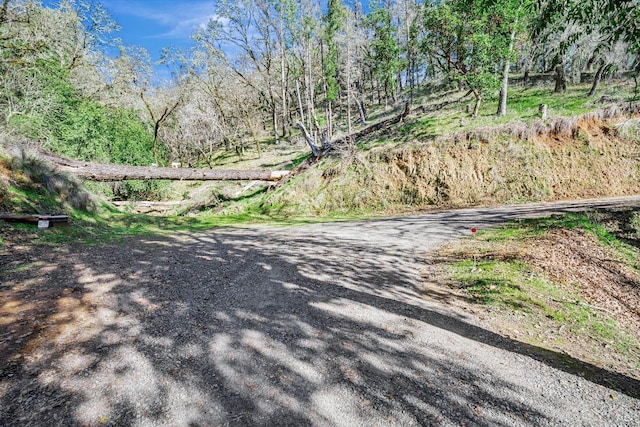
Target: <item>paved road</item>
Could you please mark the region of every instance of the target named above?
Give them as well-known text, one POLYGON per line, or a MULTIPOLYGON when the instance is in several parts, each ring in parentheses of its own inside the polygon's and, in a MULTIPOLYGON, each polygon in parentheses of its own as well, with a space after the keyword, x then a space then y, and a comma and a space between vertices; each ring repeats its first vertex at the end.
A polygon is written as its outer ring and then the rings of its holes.
POLYGON ((409 426, 413 425, 478 426, 640 426, 640 381, 493 334, 473 317, 455 312, 424 293, 420 271, 426 253, 440 243, 468 234, 471 227, 481 228, 517 218, 596 207, 640 204, 639 198, 464 210, 398 218, 280 228, 229 229, 161 238, 129 240, 127 244, 70 246, 48 254, 44 248, 0 250, 0 307, 0 338, 5 345, 0 357, 0 425, 119 425, 409 426), (588 370, 587 380, 579 371, 588 370))

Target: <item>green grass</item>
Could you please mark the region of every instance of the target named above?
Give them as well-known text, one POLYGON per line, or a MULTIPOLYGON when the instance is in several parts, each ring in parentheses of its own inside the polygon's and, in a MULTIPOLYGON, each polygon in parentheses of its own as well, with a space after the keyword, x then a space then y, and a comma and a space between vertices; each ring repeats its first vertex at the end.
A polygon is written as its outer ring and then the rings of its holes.
POLYGON ((43 188, 39 186, 34 187, 25 187, 21 188, 17 187, 8 187, 8 205, 19 207, 19 211, 24 212, 39 212, 56 213, 60 208, 60 204, 57 199, 43 188))
POLYGON ((630 96, 631 86, 625 82, 602 85, 596 97, 590 98, 586 96, 592 84, 586 83, 570 86, 565 93, 554 93, 552 85, 528 87, 514 85, 509 89, 507 115, 503 117, 496 116, 497 104, 497 95, 486 97, 481 106, 478 117, 473 118, 465 111, 467 105, 472 106, 474 99, 470 96, 459 102, 455 102, 465 93, 452 91, 436 96, 425 96, 415 104, 434 105, 447 101, 452 103, 442 108, 415 118, 410 118, 403 124, 399 126, 395 135, 375 136, 360 143, 359 148, 367 149, 383 145, 395 146, 402 143, 429 140, 447 134, 471 130, 481 127, 489 127, 508 123, 514 121, 523 121, 527 123, 539 117, 539 104, 547 104, 549 118, 578 116, 603 107, 593 101, 604 95, 620 96, 623 100, 630 96))
POLYGON ((637 347, 637 341, 622 329, 615 320, 591 307, 582 297, 562 286, 557 285, 535 272, 525 263, 517 259, 504 261, 491 259, 467 260, 452 263, 452 268, 456 281, 470 296, 476 303, 529 314, 535 317, 546 318, 555 324, 557 328, 563 328, 577 336, 587 336, 615 347, 618 351, 626 353, 637 347))
POLYGON ((614 250, 629 267, 640 272, 640 207, 615 210, 604 210, 551 216, 545 218, 529 219, 513 222, 497 228, 478 231, 475 238, 485 243, 470 251, 464 251, 458 255, 459 261, 450 264, 456 282, 476 303, 526 314, 533 318, 546 319, 554 324, 556 328, 562 328, 578 337, 589 337, 604 345, 610 346, 620 353, 628 356, 637 350, 638 341, 623 329, 611 315, 591 306, 570 283, 555 283, 533 269, 515 254, 511 255, 495 250, 505 243, 522 241, 542 235, 553 229, 579 229, 595 236, 601 244, 614 250))
POLYGON ((614 214, 610 211, 594 211, 583 213, 571 213, 541 218, 521 220, 509 223, 495 229, 481 230, 477 235, 486 240, 492 242, 503 242, 523 239, 542 235, 549 230, 565 228, 566 229, 580 229, 595 236, 604 245, 617 251, 630 267, 640 270, 640 208, 630 208, 626 210, 631 219, 624 225, 619 225, 612 224, 611 216, 614 214))
POLYGON ((67 226, 54 227, 44 230, 38 230, 36 226, 31 224, 3 224, 3 228, 11 230, 11 233, 30 235, 34 238, 33 242, 37 244, 50 244, 73 243, 94 244, 124 242, 126 238, 158 235, 166 235, 182 232, 198 232, 223 227, 236 227, 262 225, 275 227, 358 219, 352 216, 312 217, 283 217, 262 212, 256 209, 247 209, 237 213, 217 214, 205 211, 193 217, 177 216, 162 217, 131 213, 120 212, 116 210, 103 208, 99 213, 92 213, 77 211, 71 212, 71 223, 67 226))
POLYGON ((526 264, 515 261, 483 260, 478 261, 474 260, 466 260, 454 263, 453 267, 456 279, 478 303, 493 305, 526 311, 530 311, 532 306, 540 306, 542 303, 530 297, 526 290, 528 286, 541 286, 541 281, 523 281, 522 277, 528 276, 530 272, 526 264))

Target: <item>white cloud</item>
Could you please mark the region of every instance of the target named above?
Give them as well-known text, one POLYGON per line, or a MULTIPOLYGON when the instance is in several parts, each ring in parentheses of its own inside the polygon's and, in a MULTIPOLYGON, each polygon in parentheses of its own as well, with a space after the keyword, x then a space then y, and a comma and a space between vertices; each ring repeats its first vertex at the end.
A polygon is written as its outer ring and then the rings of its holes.
POLYGON ((170 38, 180 38, 188 36, 192 34, 197 30, 206 27, 206 26, 210 20, 215 20, 217 16, 215 14, 211 14, 206 16, 199 16, 194 18, 188 19, 184 19, 180 21, 175 25, 173 25, 171 30, 165 33, 157 35, 157 37, 170 38))
POLYGON ((115 15, 119 14, 137 17, 156 23, 159 30, 157 34, 150 36, 156 38, 184 38, 189 36, 198 29, 206 25, 211 19, 215 19, 215 1, 170 1, 166 0, 154 1, 146 1, 106 0, 102 4, 115 15))

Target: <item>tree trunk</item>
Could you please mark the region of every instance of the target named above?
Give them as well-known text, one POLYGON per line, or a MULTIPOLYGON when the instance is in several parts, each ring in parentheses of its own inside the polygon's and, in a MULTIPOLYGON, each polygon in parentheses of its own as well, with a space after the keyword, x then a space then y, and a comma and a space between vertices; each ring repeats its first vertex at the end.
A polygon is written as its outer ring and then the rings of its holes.
POLYGON ((507 108, 507 95, 508 87, 509 71, 510 63, 509 59, 505 59, 502 80, 502 82, 499 99, 498 109, 496 114, 499 116, 506 116, 507 108))
POLYGON ((152 145, 154 161, 157 165, 158 163, 158 153, 157 146, 159 127, 159 122, 156 122, 154 126, 154 132, 152 145))
POLYGON ((347 80, 346 84, 347 106, 347 111, 348 133, 351 134, 352 132, 351 106, 351 66, 350 61, 351 55, 350 46, 350 42, 348 39, 347 42, 346 69, 346 80, 347 80))
MULTIPOLYGON (((510 59, 513 48, 515 37, 515 29, 513 29, 510 36, 510 40, 507 57, 504 60, 504 66, 503 73, 502 86, 500 92, 499 106, 497 113, 498 116, 505 116, 507 111, 507 96, 509 76, 510 66, 510 59)), ((517 19, 516 21, 516 27, 517 25, 517 19)))
POLYGON ((566 91, 567 87, 567 82, 565 70, 564 65, 564 61, 562 61, 556 66, 555 71, 555 84, 554 93, 562 93, 566 91))
POLYGON ((611 64, 604 62, 603 62, 598 69, 594 77, 593 85, 587 95, 589 97, 594 96, 597 90, 602 77, 607 70, 611 65, 611 64))
POLYGON ((414 97, 415 77, 415 73, 414 69, 415 67, 413 59, 411 57, 408 62, 408 68, 409 88, 410 86, 409 95, 409 102, 412 106, 414 103, 414 97))
POLYGON ((303 124, 305 122, 305 118, 303 106, 301 96, 299 84, 299 80, 296 80, 296 91, 297 95, 300 119, 303 124))
POLYGON ((134 166, 112 165, 78 161, 47 154, 42 154, 44 159, 54 164, 56 169, 61 172, 66 172, 91 181, 149 180, 154 179, 177 180, 194 180, 198 181, 209 180, 278 180, 287 175, 290 171, 248 170, 229 170, 173 168, 134 166))
POLYGON ((275 144, 278 144, 279 142, 278 126, 277 121, 277 112, 275 102, 275 101, 272 97, 272 129, 274 136, 275 140, 275 144))
POLYGON ((474 90, 473 93, 476 98, 476 100, 473 111, 472 116, 473 118, 477 117, 479 110, 479 108, 481 103, 482 97, 480 92, 476 90, 474 90))
POLYGON ((278 35, 281 59, 280 63, 281 73, 281 87, 282 109, 282 136, 284 139, 287 135, 287 116, 288 112, 287 91, 286 61, 286 54, 284 44, 284 29, 283 2, 280 3, 279 18, 279 22, 278 35))
POLYGON ((319 152, 316 146, 315 146, 313 138, 310 136, 305 127, 302 123, 298 122, 297 126, 303 134, 303 135, 311 150, 314 157, 318 157, 319 156, 319 152))
POLYGON ((364 100, 358 100, 357 102, 360 120, 361 126, 365 126, 367 125, 366 118, 366 112, 364 104, 364 100))
POLYGON ((313 116, 315 120, 315 115, 313 95, 314 89, 312 86, 313 79, 311 65, 311 40, 310 37, 307 44, 306 55, 305 88, 305 96, 307 107, 307 126, 310 130, 312 126, 311 120, 313 116))
POLYGON ((230 151, 231 149, 231 144, 232 146, 230 139, 225 135, 223 136, 223 140, 225 147, 225 151, 230 151))
POLYGON ((327 114, 326 112, 328 138, 331 139, 333 136, 333 125, 332 118, 333 114, 332 107, 332 103, 333 102, 329 101, 327 107, 327 114))

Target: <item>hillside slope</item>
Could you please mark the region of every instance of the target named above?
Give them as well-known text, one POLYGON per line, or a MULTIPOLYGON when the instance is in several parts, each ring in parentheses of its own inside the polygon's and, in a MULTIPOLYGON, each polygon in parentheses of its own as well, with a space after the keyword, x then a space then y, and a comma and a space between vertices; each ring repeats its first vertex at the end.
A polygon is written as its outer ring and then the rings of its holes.
MULTIPOLYGON (((452 134, 412 144, 403 143, 395 147, 388 145, 363 151, 353 146, 344 147, 339 155, 329 156, 263 200, 263 208, 288 215, 322 215, 405 212, 425 209, 597 197, 620 196, 640 193, 640 121, 634 113, 620 115, 602 110, 572 118, 558 118, 549 122, 514 123, 452 134)), ((391 141, 394 136, 392 128, 384 137, 391 141)))
POLYGON ((14 145, 10 146, 0 144, 0 212, 50 214, 76 209, 85 211, 93 208, 93 203, 90 195, 83 187, 81 183, 65 174, 55 172, 51 165, 28 154, 23 148, 14 145))

